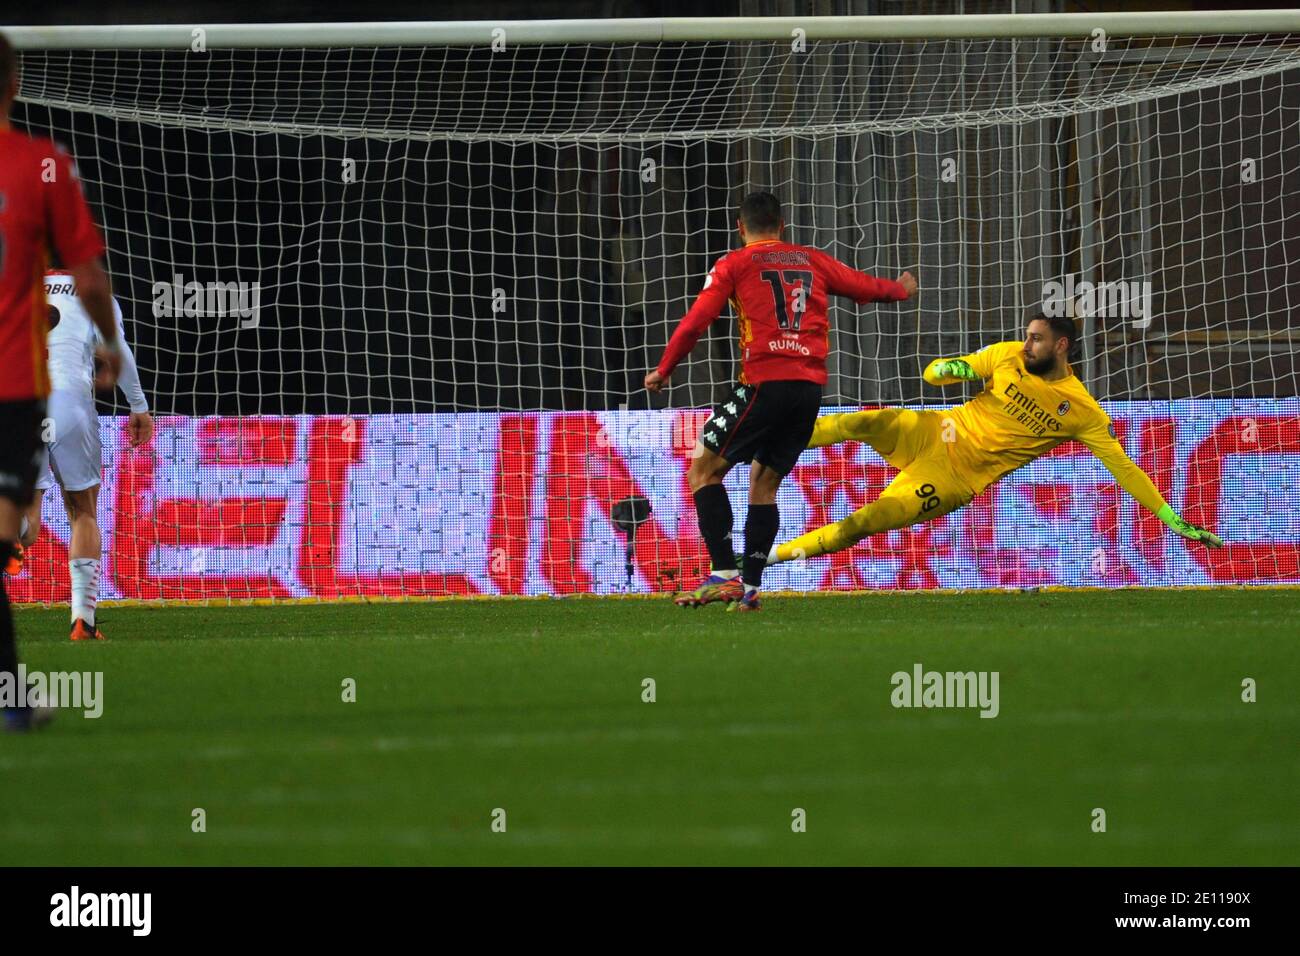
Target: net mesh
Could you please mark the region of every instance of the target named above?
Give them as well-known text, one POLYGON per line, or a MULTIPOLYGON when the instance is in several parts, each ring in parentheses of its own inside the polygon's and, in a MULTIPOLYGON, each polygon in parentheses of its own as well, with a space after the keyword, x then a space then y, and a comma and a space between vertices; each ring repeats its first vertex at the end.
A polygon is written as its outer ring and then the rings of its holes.
MULTIPOLYGON (((449 456, 422 480, 443 490, 412 506, 465 526, 502 491, 503 412, 676 409, 681 416, 713 403, 737 374, 734 326, 724 315, 681 368, 665 400, 639 387, 714 260, 734 245, 734 206, 748 190, 769 188, 784 200, 787 235, 879 276, 913 270, 923 293, 905 304, 833 306, 828 405, 936 402, 919 378, 926 362, 1020 336, 1026 314, 1057 298, 1084 329, 1078 372, 1099 400, 1148 402, 1216 421, 1237 405, 1298 394, 1290 263, 1300 254, 1300 37, 1271 35, 863 41, 640 43, 377 48, 190 50, 33 50, 25 53, 17 124, 52 134, 72 151, 107 234, 109 266, 152 405, 165 416, 351 416, 474 413, 456 425, 464 449, 483 448, 482 490, 449 497, 448 484, 473 466, 449 456)), ((388 556, 388 570, 456 564, 430 537, 388 556)), ((300 554, 305 514, 283 514, 285 548, 300 554)), ((494 581, 485 527, 469 577, 494 581)), ((595 513, 582 546, 597 550, 612 533, 595 513)), ((551 437, 541 467, 580 463, 588 483, 590 459, 557 456, 551 437)), ((517 476, 519 498, 545 494, 517 476)), ((537 545, 525 545, 524 564, 538 566, 537 545)))

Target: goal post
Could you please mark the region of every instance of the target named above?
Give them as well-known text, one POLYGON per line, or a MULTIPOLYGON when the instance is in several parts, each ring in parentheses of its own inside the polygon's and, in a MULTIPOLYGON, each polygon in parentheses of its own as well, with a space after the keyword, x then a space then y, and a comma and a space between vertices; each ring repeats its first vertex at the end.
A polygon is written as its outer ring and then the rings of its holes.
MULTIPOLYGON (((786 205, 787 235, 877 275, 914 271, 922 292, 906 304, 833 306, 828 408, 959 402, 920 383, 927 361, 1021 335, 1026 315, 1043 307, 1074 316, 1083 332, 1077 372, 1116 421, 1127 449, 1180 511, 1215 526, 1230 546, 1212 556, 1184 545, 1119 491, 1101 465, 1070 445, 1012 475, 961 512, 814 562, 773 567, 767 585, 788 590, 1300 583, 1300 420, 1295 263, 1300 251, 1300 12, 1214 12, 493 22, 1 27, 24 55, 15 122, 70 149, 107 235, 109 268, 160 429, 150 449, 127 448, 121 420, 104 405, 106 598, 148 600, 603 593, 679 588, 707 562, 682 477, 703 412, 737 372, 732 319, 719 319, 659 399, 639 387, 714 261, 734 244, 734 206, 752 188, 772 189, 786 205), (614 515, 638 514, 631 533, 614 515)), ((781 491, 782 540, 837 518, 876 495, 890 472, 869 448, 810 450, 781 491)), ((14 588, 19 600, 55 601, 67 527, 51 497, 48 532, 14 588)), ((727 484, 742 502, 743 468, 727 484)))

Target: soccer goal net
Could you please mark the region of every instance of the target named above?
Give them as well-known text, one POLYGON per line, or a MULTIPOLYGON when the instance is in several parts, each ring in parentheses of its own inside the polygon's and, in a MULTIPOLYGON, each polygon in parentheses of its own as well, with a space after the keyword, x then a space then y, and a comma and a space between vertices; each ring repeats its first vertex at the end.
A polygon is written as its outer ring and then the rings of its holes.
MULTIPOLYGON (((917 274, 921 294, 903 304, 833 305, 828 408, 953 403, 963 396, 923 386, 927 362, 1022 336, 1026 315, 1050 306, 1076 318, 1083 335, 1074 370, 1109 411, 1128 451, 1187 519, 1215 528, 1229 545, 1213 554, 1179 540, 1129 499, 1085 449, 1067 443, 942 520, 870 539, 837 556, 771 568, 764 585, 780 589, 1300 582, 1300 408, 1293 314, 1300 301, 1300 18, 1293 13, 1149 14, 9 29, 23 56, 16 124, 52 136, 73 154, 108 241, 108 265, 158 425, 152 443, 130 448, 123 404, 103 405, 105 597, 141 599, 607 593, 675 589, 708 565, 683 475, 701 422, 737 371, 735 319, 725 312, 659 398, 640 387, 714 260, 736 245, 735 207, 745 192, 767 188, 783 200, 788 236, 877 275, 917 274)), ((835 519, 874 497, 892 473, 868 447, 809 450, 781 490, 781 541, 835 519)), ((21 601, 64 599, 67 518, 50 494, 46 530, 14 590, 21 601)), ((742 502, 747 477, 736 468, 727 487, 742 502)))

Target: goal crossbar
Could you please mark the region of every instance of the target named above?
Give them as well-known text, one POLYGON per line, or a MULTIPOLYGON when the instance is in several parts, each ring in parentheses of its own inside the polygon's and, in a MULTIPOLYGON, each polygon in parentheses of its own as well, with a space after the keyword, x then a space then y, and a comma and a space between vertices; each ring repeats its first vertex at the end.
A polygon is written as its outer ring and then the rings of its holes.
POLYGON ((488 43, 502 34, 510 44, 675 42, 783 40, 800 30, 806 40, 854 40, 1057 37, 1088 37, 1099 29, 1111 33, 1154 36, 1243 35, 1300 32, 1300 10, 1224 10, 1220 11, 900 16, 820 16, 798 17, 580 19, 527 21, 397 22, 340 23, 0 26, 19 49, 163 49, 188 46, 195 30, 203 30, 208 45, 228 48, 418 46, 423 45, 468 46, 488 43))

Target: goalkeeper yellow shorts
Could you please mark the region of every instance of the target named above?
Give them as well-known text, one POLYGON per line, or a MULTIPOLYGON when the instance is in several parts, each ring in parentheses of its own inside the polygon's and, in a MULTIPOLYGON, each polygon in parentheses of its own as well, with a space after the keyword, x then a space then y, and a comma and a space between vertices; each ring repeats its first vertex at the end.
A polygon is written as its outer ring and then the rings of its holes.
POLYGON ((876 509, 869 533, 878 533, 882 522, 893 528, 904 527, 944 515, 968 503, 976 494, 951 460, 950 449, 957 436, 956 427, 943 411, 919 411, 897 408, 882 408, 818 418, 811 444, 818 445, 849 439, 867 443, 900 472, 879 496, 882 507, 876 509))

